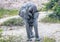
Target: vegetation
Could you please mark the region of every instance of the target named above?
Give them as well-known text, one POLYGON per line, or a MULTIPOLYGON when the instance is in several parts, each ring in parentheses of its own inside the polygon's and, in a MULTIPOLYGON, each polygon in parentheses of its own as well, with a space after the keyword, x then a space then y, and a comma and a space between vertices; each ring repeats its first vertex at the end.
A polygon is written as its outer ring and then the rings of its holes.
POLYGON ((21 42, 23 40, 21 36, 16 37, 18 36, 7 36, 7 38, 5 37, 0 38, 0 42, 21 42))
POLYGON ((49 10, 53 10, 54 6, 55 7, 59 0, 50 0, 49 2, 44 5, 47 7, 44 7, 48 10, 51 9, 49 10))
POLYGON ((56 42, 55 39, 46 37, 45 36, 43 42, 56 42))
MULTIPOLYGON (((0 42, 25 42, 25 41, 21 35, 19 36, 13 36, 13 33, 12 35, 2 36, 2 29, 0 29, 0 34, 1 32, 0 36, 1 34, 0 38, 0 42)), ((43 40, 43 42, 55 42, 55 39, 54 38, 44 37, 43 40)), ((36 40, 36 42, 37 42, 37 41, 36 40)))
POLYGON ((14 10, 2 9, 1 7, 0 12, 0 18, 11 16, 16 15, 18 14, 18 10, 14 9, 16 10, 14 10))
POLYGON ((3 30, 1 28, 0 30, 0 37, 1 39, 2 35, 3 30))
MULTIPOLYGON (((25 42, 23 38, 21 37, 23 36, 17 36, 19 37, 15 36, 7 36, 7 38, 3 37, 3 38, 4 39, 0 38, 0 42, 25 42)), ((46 37, 44 37, 43 42, 55 42, 55 39, 46 37)), ((36 40, 36 42, 37 42, 37 41, 36 40)))
POLYGON ((50 15, 48 16, 54 18, 56 18, 54 17, 59 18, 60 18, 60 1, 58 0, 52 0, 47 4, 46 9, 50 9, 54 11, 54 13, 50 15), (54 15, 53 16, 53 14, 54 14, 54 15))
POLYGON ((53 12, 53 13, 49 15, 50 16, 43 18, 45 19, 41 19, 45 22, 49 22, 56 23, 60 23, 60 0, 50 0, 50 2, 46 4, 46 5, 45 9, 48 10, 52 10, 53 12))
POLYGON ((60 23, 60 20, 57 18, 46 17, 44 18, 39 22, 50 23, 60 23))
POLYGON ((10 19, 1 24, 1 25, 6 26, 22 26, 24 24, 22 19, 20 18, 13 18, 11 19, 10 19))

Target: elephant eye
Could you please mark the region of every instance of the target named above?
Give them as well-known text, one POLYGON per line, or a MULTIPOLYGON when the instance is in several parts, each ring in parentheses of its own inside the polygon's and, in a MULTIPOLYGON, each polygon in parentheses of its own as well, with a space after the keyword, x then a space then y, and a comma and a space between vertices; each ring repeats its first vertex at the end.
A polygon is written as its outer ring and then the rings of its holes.
POLYGON ((25 8, 24 10, 21 11, 22 14, 25 14, 26 12, 25 8))

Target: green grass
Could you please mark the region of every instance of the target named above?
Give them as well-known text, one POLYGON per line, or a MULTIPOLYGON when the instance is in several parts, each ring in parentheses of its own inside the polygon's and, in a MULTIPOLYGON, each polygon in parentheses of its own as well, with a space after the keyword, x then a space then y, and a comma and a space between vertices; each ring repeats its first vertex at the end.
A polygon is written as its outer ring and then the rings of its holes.
POLYGON ((0 27, 0 39, 2 37, 2 33, 3 31, 0 27))
POLYGON ((57 18, 46 17, 44 18, 39 22, 50 23, 60 23, 60 20, 57 18))
POLYGON ((11 16, 16 15, 18 14, 18 10, 14 9, 10 10, 6 9, 0 9, 0 18, 7 17, 11 16))
POLYGON ((1 24, 1 26, 23 26, 23 24, 24 24, 22 19, 20 18, 13 18, 11 19, 10 19, 1 24))
MULTIPOLYGON (((19 37, 15 36, 7 36, 8 38, 3 37, 3 38, 4 39, 0 38, 0 42, 22 42, 20 41, 24 42, 24 38, 23 40, 22 36, 17 36, 19 37)), ((43 42, 56 42, 55 39, 52 38, 44 37, 43 42)), ((37 40, 36 42, 38 42, 37 40)))
POLYGON ((55 39, 46 37, 45 36, 43 42, 56 42, 55 39))
POLYGON ((8 35, 10 36, 0 38, 0 42, 21 42, 23 40, 21 36, 17 36, 19 37, 15 36, 11 35, 12 36, 8 35))

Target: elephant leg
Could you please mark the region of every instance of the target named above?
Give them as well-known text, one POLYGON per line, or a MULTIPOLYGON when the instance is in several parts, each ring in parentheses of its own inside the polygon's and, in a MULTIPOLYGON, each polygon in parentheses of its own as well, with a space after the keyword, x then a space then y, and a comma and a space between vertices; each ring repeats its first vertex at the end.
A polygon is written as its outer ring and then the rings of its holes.
POLYGON ((30 29, 29 24, 26 20, 25 25, 26 25, 26 29, 28 40, 26 41, 32 41, 32 39, 30 37, 30 31, 29 27, 30 29))
POLYGON ((39 38, 38 31, 38 27, 37 20, 35 20, 33 24, 34 25, 35 37, 38 38, 39 38))
POLYGON ((38 33, 38 27, 37 20, 35 20, 33 24, 34 26, 35 35, 36 39, 34 40, 39 41, 40 41, 40 39, 38 33))
POLYGON ((30 26, 29 30, 30 28, 30 37, 33 38, 34 37, 33 32, 33 26, 30 26))
POLYGON ((28 23, 26 23, 26 30, 28 38, 30 39, 30 31, 28 23))

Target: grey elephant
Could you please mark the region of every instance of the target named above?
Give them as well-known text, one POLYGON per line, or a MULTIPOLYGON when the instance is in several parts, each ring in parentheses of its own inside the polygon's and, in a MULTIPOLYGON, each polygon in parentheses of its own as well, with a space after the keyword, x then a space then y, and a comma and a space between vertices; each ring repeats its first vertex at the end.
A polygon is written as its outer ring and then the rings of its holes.
POLYGON ((19 12, 19 16, 21 16, 24 21, 25 25, 26 25, 26 29, 28 40, 28 41, 32 41, 31 37, 32 39, 34 37, 33 33, 32 29, 33 31, 33 28, 34 26, 35 36, 36 39, 34 40, 40 41, 38 33, 38 25, 37 20, 39 15, 36 5, 33 3, 29 3, 31 2, 27 3, 26 3, 21 7, 19 12))

